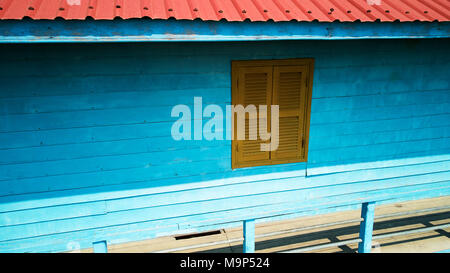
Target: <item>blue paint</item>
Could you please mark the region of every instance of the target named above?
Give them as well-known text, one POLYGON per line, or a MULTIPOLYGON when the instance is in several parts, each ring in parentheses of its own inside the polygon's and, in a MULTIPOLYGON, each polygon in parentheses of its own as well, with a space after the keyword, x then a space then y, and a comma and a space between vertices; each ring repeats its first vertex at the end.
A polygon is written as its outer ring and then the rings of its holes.
POLYGON ((358 253, 370 253, 372 246, 372 236, 373 232, 374 218, 375 202, 367 202, 362 204, 361 213, 361 217, 363 220, 360 225, 360 229, 359 238, 363 240, 358 245, 358 253))
POLYGON ((105 241, 97 241, 99 242, 94 242, 93 245, 93 249, 94 253, 107 253, 107 242, 105 241))
POLYGON ((387 23, 375 22, 366 23, 356 22, 345 23, 335 22, 331 23, 307 22, 228 22, 177 20, 173 19, 165 20, 148 20, 130 19, 128 20, 101 21, 85 20, 52 21, 42 20, 37 21, 27 20, 4 20, 0 22, 0 42, 7 43, 100 42, 134 42, 157 41, 230 41, 299 40, 322 39, 326 40, 359 39, 440 38, 450 37, 449 22, 411 22, 391 22, 387 23))
MULTIPOLYGON (((155 226, 163 222, 153 222, 114 227, 105 228, 100 231, 91 230, 87 230, 76 232, 72 232, 69 234, 56 234, 50 237, 40 237, 41 241, 33 238, 27 239, 17 240, 13 249, 8 242, 0 243, 0 247, 3 251, 12 252, 36 252, 38 248, 43 249, 48 252, 56 252, 66 248, 67 241, 74 240, 80 242, 81 248, 87 248, 92 247, 92 243, 84 240, 91 238, 96 238, 99 236, 108 236, 110 243, 115 244, 130 241, 140 240, 144 238, 190 232, 200 232, 214 229, 223 228, 238 227, 242 225, 241 221, 237 222, 206 225, 202 223, 189 229, 185 229, 181 231, 177 229, 176 225, 155 228, 155 226), (122 235, 126 233, 126 237, 122 235)), ((351 209, 357 209, 360 203, 352 205, 344 205, 336 207, 330 207, 328 203, 325 210, 323 206, 315 205, 314 209, 308 210, 301 213, 288 215, 284 216, 267 218, 265 221, 286 219, 292 217, 298 217, 310 215, 315 215, 321 213, 328 213, 351 209)), ((413 199, 427 198, 448 195, 450 191, 443 191, 440 189, 437 191, 430 191, 424 194, 415 194, 413 199)), ((397 196, 394 201, 401 201, 412 200, 410 194, 401 198, 397 196)), ((392 200, 388 200, 381 203, 392 202, 392 200)), ((218 215, 210 215, 211 219, 218 215)))
POLYGON ((450 116, 448 40, 427 40, 367 41, 293 41, 250 43, 168 43, 126 44, 0 45, 8 54, 0 57, 0 193, 0 252, 51 252, 68 251, 74 242, 82 248, 92 247, 92 242, 105 241, 115 244, 169 235, 238 226, 250 218, 256 223, 358 208, 361 203, 374 202, 380 204, 450 195, 450 116), (223 106, 230 103, 230 60, 274 58, 315 57, 315 64, 308 163, 289 164, 231 170, 231 146, 229 141, 205 141, 175 142, 170 136, 172 105, 181 103, 193 106, 193 96, 203 96, 203 105, 211 103, 223 106))
POLYGON ((244 239, 243 246, 243 252, 246 253, 254 253, 255 251, 255 221, 256 220, 252 219, 251 220, 247 220, 243 221, 243 235, 244 239))

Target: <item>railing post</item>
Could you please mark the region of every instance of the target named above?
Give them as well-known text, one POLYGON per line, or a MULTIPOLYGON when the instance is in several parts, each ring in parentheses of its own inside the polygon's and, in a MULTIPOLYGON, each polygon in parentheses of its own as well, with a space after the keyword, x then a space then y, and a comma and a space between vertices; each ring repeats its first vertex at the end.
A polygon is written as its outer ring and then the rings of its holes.
POLYGON ((243 223, 243 237, 244 235, 243 251, 245 253, 254 253, 255 251, 255 221, 256 220, 253 219, 249 220, 245 220, 243 223))
POLYGON ((93 247, 94 253, 107 253, 107 243, 108 242, 104 241, 93 242, 93 247))
POLYGON ((361 218, 363 218, 363 220, 360 225, 360 230, 359 237, 363 241, 359 243, 358 248, 358 253, 370 253, 372 245, 372 239, 374 220, 374 214, 375 202, 368 202, 362 204, 361 213, 361 218))

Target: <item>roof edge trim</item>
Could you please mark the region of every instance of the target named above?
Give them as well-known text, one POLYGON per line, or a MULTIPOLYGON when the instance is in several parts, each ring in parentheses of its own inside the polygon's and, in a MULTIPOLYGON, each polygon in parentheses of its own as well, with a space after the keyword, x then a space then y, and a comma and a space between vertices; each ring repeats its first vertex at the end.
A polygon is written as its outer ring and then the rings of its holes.
POLYGON ((361 39, 404 39, 427 38, 450 38, 450 22, 384 22, 364 23, 360 22, 344 23, 300 22, 238 22, 214 21, 162 20, 143 20, 137 19, 108 21, 90 20, 81 21, 49 20, 33 20, 8 20, 0 21, 0 43, 41 43, 64 42, 124 42, 199 41, 259 41, 282 40, 338 40, 361 39))

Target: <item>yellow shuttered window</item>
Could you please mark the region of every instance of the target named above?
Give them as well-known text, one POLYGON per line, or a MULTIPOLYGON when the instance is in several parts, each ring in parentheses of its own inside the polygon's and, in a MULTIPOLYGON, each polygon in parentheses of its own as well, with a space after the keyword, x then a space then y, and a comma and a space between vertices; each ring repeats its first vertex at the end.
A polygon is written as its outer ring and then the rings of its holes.
POLYGON ((232 103, 234 107, 233 117, 232 168, 299 162, 307 161, 307 150, 308 142, 313 64, 313 59, 286 59, 286 60, 232 61, 232 103), (278 107, 278 115, 274 116, 271 110, 272 105, 278 107), (239 119, 244 122, 242 130, 238 129, 239 119), (264 137, 264 132, 271 133, 270 138, 264 137), (265 144, 270 149, 263 149, 261 144, 265 144), (266 106, 267 112, 262 111, 261 106, 266 106), (274 141, 274 135, 277 131, 277 141, 274 141), (238 113, 239 106, 243 112, 238 113), (274 123, 276 118, 278 123, 274 123), (252 111, 256 109, 256 113, 252 111))

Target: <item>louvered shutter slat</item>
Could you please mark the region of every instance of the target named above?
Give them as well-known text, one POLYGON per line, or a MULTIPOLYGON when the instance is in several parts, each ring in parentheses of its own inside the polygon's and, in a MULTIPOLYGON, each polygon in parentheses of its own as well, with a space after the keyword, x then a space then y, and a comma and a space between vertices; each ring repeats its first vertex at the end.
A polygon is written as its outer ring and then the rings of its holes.
MULTIPOLYGON (((261 105, 271 105, 272 81, 272 67, 239 67, 238 82, 238 93, 237 102, 245 107, 249 105, 253 105, 257 108, 261 105)), ((248 166, 257 165, 257 161, 270 160, 270 153, 267 151, 261 151, 261 144, 268 142, 260 139, 258 129, 258 120, 255 121, 256 126, 252 126, 248 116, 246 113, 245 124, 245 140, 237 140, 237 165, 248 166), (250 128, 256 130, 257 140, 249 140, 249 132, 250 128)))
POLYGON ((271 153, 271 160, 283 160, 281 159, 291 160, 302 159, 304 155, 302 144, 304 132, 304 111, 307 99, 306 84, 307 70, 307 66, 274 66, 273 103, 279 105, 280 118, 279 119, 279 142, 278 149, 271 153))

